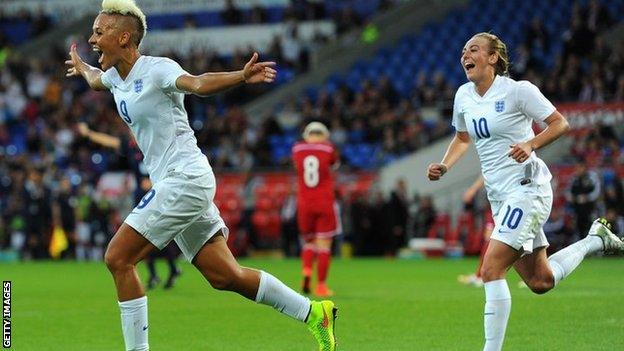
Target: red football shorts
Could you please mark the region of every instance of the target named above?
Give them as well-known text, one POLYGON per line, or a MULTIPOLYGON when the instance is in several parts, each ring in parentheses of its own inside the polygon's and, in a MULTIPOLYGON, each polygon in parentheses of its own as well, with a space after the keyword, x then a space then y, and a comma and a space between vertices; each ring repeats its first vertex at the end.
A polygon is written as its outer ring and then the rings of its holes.
POLYGON ((317 238, 324 239, 331 238, 337 234, 337 223, 336 210, 333 204, 320 206, 319 204, 312 204, 309 206, 304 205, 298 206, 297 217, 299 231, 305 241, 309 241, 317 238))

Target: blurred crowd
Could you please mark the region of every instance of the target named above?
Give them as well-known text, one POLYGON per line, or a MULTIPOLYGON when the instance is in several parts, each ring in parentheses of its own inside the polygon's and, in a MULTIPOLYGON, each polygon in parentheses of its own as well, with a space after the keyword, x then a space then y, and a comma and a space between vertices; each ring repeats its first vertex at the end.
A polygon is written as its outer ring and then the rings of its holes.
MULTIPOLYGON (((95 184, 105 171, 129 169, 127 156, 91 143, 76 131, 77 122, 86 122, 93 130, 119 136, 128 136, 129 131, 117 114, 110 93, 89 91, 81 80, 64 78, 65 50, 57 50, 45 61, 12 55, 0 62, 0 237, 0 247, 15 247, 26 257, 45 257, 49 233, 43 229, 59 226, 72 234, 73 255, 82 258, 101 255, 101 248, 122 219, 118 208, 132 206, 132 198, 115 204, 97 194, 95 184)), ((248 116, 240 104, 262 92, 268 87, 240 87, 218 96, 206 98, 187 96, 186 107, 200 146, 217 172, 267 168, 288 169, 289 158, 274 158, 271 141, 273 136, 298 135, 301 127, 313 119, 325 122, 332 130, 332 141, 339 147, 349 143, 367 143, 381 145, 374 157, 383 163, 412 152, 452 132, 449 121, 455 88, 439 73, 416 75, 416 87, 409 97, 403 98, 394 90, 391 77, 380 77, 377 82, 365 81, 358 92, 342 85, 332 92, 322 89, 316 93, 292 96, 263 116, 248 116), (444 118, 434 119, 427 117, 433 112, 444 118)), ((593 1, 586 7, 576 6, 568 30, 563 35, 563 48, 554 65, 542 61, 539 52, 556 40, 557 33, 548 33, 539 19, 529 26, 525 45, 517 49, 518 57, 513 58, 513 78, 532 80, 554 102, 567 101, 598 102, 621 101, 624 95, 624 42, 608 48, 603 33, 613 25, 612 16, 593 1)), ((356 245, 358 254, 393 254, 412 236, 424 236, 436 213, 430 198, 412 198, 400 187, 388 200, 378 193, 348 201, 345 207, 354 236, 350 238, 356 245), (391 233, 386 230, 389 219, 401 225, 390 225, 391 233), (366 239, 370 236, 379 236, 378 241, 366 239)), ((249 57, 249 53, 240 51, 227 60, 211 52, 192 52, 186 57, 171 56, 191 73, 240 69, 249 57)), ((595 147, 612 149, 619 153, 622 137, 613 142, 601 136, 585 140, 586 149, 573 150, 577 153, 592 153, 595 147)), ((268 56, 288 60, 283 41, 274 43, 268 56)), ((298 10, 293 4, 292 16, 300 20, 318 14, 298 10)), ((96 62, 89 47, 85 44, 78 46, 82 56, 96 62)), ((346 23, 362 23, 343 13, 338 17, 346 23)), ((343 160, 347 169, 351 166, 347 160, 343 160)))
POLYGON ((512 76, 518 79, 526 79, 536 84, 549 99, 556 102, 598 102, 621 101, 624 97, 624 44, 621 40, 608 44, 605 35, 616 23, 615 18, 599 1, 591 0, 583 7, 579 1, 574 3, 568 29, 562 33, 549 33, 542 19, 534 18, 526 31, 526 42, 516 49, 512 58, 512 76), (560 47, 559 52, 554 62, 548 62, 544 53, 552 50, 556 47, 560 47))

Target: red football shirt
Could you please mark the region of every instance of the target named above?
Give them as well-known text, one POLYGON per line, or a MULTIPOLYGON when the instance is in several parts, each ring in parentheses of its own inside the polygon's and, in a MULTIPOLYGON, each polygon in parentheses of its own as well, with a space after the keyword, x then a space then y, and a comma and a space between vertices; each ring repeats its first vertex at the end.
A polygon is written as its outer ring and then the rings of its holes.
POLYGON ((298 142, 292 147, 293 162, 297 172, 298 184, 298 198, 299 204, 303 204, 317 202, 329 202, 332 206, 335 200, 334 187, 334 181, 331 166, 337 162, 338 156, 337 152, 333 145, 329 142, 316 143, 298 142))

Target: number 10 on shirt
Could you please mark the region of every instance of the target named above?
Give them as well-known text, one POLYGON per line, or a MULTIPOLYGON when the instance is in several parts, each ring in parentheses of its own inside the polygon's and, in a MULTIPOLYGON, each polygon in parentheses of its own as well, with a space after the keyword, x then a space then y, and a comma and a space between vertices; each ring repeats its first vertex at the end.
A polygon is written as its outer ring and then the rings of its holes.
POLYGON ((482 139, 491 137, 487 124, 487 120, 485 118, 481 118, 477 121, 473 119, 474 120, 472 120, 475 133, 478 139, 482 139))

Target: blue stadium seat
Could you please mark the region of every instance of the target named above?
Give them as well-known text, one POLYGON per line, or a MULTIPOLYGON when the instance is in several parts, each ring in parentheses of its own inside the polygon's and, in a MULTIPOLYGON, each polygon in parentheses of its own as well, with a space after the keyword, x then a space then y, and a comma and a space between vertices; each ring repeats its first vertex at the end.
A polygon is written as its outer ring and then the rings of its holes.
POLYGON ((284 16, 284 8, 279 6, 271 6, 266 8, 268 22, 271 23, 278 23, 282 21, 284 16))
POLYGON ((221 16, 220 12, 212 11, 204 11, 206 12, 195 13, 193 17, 199 27, 210 27, 221 26, 225 24, 221 16))
POLYGON ((11 44, 16 45, 30 39, 31 25, 28 21, 23 21, 8 21, 4 23, 0 23, 0 31, 4 33, 8 39, 11 44))

